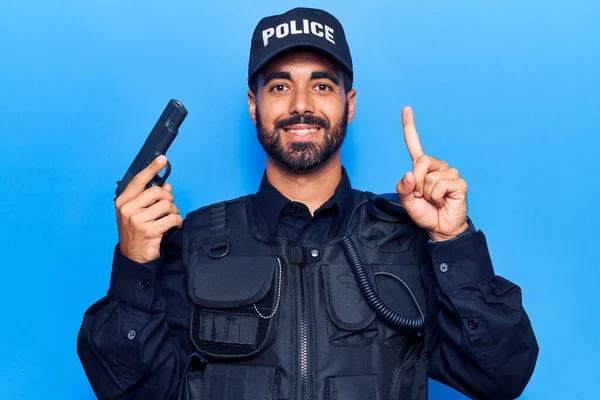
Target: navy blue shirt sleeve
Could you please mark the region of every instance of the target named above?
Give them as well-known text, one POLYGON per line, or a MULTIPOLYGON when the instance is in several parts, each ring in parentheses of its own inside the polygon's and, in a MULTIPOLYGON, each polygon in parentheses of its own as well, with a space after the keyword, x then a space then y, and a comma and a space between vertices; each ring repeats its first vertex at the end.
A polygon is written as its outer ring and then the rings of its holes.
POLYGON ((133 307, 146 311, 151 311, 151 306, 156 295, 159 291, 156 284, 157 280, 157 276, 156 271, 165 258, 161 253, 161 258, 148 263, 138 263, 128 258, 121 253, 117 244, 115 247, 109 292, 113 299, 121 301, 133 307))
POLYGON ((472 398, 479 399, 515 399, 522 393, 533 372, 538 354, 538 345, 528 317, 523 307, 520 287, 495 274, 485 237, 481 230, 450 241, 428 244, 429 262, 422 267, 422 279, 428 299, 426 324, 429 337, 428 354, 430 361, 430 377, 450 386, 472 398))
POLYGON ((94 304, 86 311, 78 337, 78 354, 94 392, 99 399, 132 399, 147 398, 176 399, 179 383, 190 350, 187 335, 189 307, 185 293, 186 284, 185 271, 181 262, 182 246, 182 232, 180 228, 162 247, 160 258, 148 263, 137 263, 120 253, 117 245, 115 249, 110 285, 107 295, 94 304))

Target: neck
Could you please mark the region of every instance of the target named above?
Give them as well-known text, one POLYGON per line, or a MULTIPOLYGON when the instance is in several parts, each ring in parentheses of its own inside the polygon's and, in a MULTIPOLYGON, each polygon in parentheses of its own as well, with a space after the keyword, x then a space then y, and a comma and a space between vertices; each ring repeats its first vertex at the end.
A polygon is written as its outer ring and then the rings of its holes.
POLYGON ((333 195, 342 177, 342 169, 341 165, 340 152, 338 151, 325 163, 314 170, 303 173, 298 173, 281 166, 275 162, 269 157, 267 157, 266 172, 270 184, 274 187, 288 199, 305 204, 309 209, 312 214, 333 195))

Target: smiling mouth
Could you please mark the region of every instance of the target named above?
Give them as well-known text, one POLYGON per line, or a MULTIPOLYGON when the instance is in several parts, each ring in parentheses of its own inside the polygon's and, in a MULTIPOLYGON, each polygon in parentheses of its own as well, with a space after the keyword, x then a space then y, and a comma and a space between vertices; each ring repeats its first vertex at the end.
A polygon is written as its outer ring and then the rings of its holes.
POLYGON ((305 136, 318 131, 322 128, 318 127, 312 126, 310 127, 291 127, 283 128, 285 132, 298 136, 305 136))

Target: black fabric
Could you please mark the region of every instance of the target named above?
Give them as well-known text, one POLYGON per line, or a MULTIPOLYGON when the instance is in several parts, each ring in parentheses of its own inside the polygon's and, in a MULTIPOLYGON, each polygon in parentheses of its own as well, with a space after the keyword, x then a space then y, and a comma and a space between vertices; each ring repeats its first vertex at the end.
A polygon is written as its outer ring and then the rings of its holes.
POLYGON ((390 400, 428 400, 428 389, 426 383, 426 378, 428 370, 428 366, 427 359, 423 357, 420 349, 423 347, 424 343, 421 337, 415 337, 411 340, 415 343, 407 348, 411 350, 406 353, 404 359, 399 359, 395 369, 392 381, 392 388, 390 400))
POLYGON ((187 377, 185 384, 187 388, 184 400, 222 400, 226 399, 237 400, 275 400, 274 394, 275 374, 275 367, 242 365, 218 364, 210 364, 202 371, 198 371, 187 377))
POLYGON ((328 378, 328 400, 381 400, 379 393, 376 375, 360 375, 358 376, 337 376, 328 378))
MULTIPOLYGON (((393 372, 398 382, 405 382, 428 371, 428 375, 476 399, 506 399, 518 397, 531 376, 538 354, 537 343, 523 306, 519 287, 494 273, 484 234, 479 231, 448 242, 428 244, 413 240, 411 246, 419 246, 429 255, 419 264, 420 278, 425 295, 427 328, 429 340, 426 350, 430 362, 405 372, 383 371, 391 380, 393 372)), ((107 294, 87 310, 78 336, 78 353, 93 389, 99 399, 175 399, 191 349, 189 336, 190 318, 187 274, 182 262, 183 247, 206 252, 206 243, 198 242, 183 243, 183 230, 189 226, 186 218, 184 225, 163 245, 160 258, 150 263, 140 264, 126 258, 115 248, 110 288, 107 294), (133 339, 127 338, 131 329, 137 333, 133 339), (147 280, 149 285, 139 285, 141 280, 147 280)), ((307 208, 286 199, 264 180, 255 198, 254 207, 249 210, 256 221, 256 227, 263 236, 287 238, 296 243, 321 242, 343 234, 351 211, 352 200, 358 192, 351 188, 345 174, 333 196, 312 216, 306 214, 307 208), (292 212, 291 205, 298 207, 292 212)), ((366 346, 366 337, 359 341, 331 343, 343 350, 337 361, 363 365, 346 346, 366 346)), ((275 284, 258 306, 263 314, 270 314, 275 303, 276 293, 275 284)), ((409 254, 389 252, 387 264, 415 263, 409 254)), ((371 226, 371 230, 382 237, 397 236, 400 244, 406 244, 403 233, 371 226)), ((377 285, 386 291, 393 290, 393 281, 383 281, 378 276, 377 285)), ((249 235, 243 228, 232 226, 231 235, 239 238, 249 235)), ((323 298, 318 284, 311 286, 310 298, 323 298)), ((227 339, 233 341, 249 341, 229 333, 227 339)), ((268 373, 259 372, 258 381, 267 381, 268 373)), ((397 399, 407 389, 398 383, 397 399)), ((200 327, 202 318, 200 313, 194 325, 200 327)), ((356 290, 351 284, 345 290, 356 290)), ((319 347, 327 344, 326 337, 319 347)))
POLYGON ((225 202, 220 202, 212 205, 210 209, 210 234, 211 244, 219 244, 226 241, 226 221, 225 202))
POLYGON ((254 31, 251 43, 248 71, 248 81, 267 63, 282 52, 299 47, 308 47, 322 51, 331 56, 352 76, 353 75, 352 60, 349 48, 342 25, 334 16, 323 10, 299 7, 288 11, 283 14, 266 17, 260 20, 254 31))
POLYGON ((347 268, 342 265, 333 264, 335 265, 321 265, 321 271, 324 283, 326 304, 330 318, 340 328, 351 331, 362 330, 371 324, 375 317, 375 314, 363 299, 362 295, 358 289, 358 285, 355 278, 352 273, 347 273, 347 268), (346 307, 349 303, 353 307, 346 307), (353 288, 348 291, 348 287, 353 288))
POLYGON ((276 258, 272 256, 252 256, 240 257, 233 255, 228 256, 205 263, 205 267, 201 269, 190 271, 189 278, 192 289, 190 293, 195 303, 203 306, 212 307, 231 308, 247 306, 257 302, 263 298, 272 287, 278 263, 276 258))
POLYGON ((271 255, 242 257, 231 255, 215 260, 208 258, 202 252, 197 255, 200 259, 192 258, 192 265, 202 265, 202 268, 195 268, 189 273, 190 279, 189 295, 193 303, 192 314, 191 339, 205 358, 228 358, 253 355, 265 348, 273 339, 276 319, 260 318, 256 310, 268 316, 277 305, 278 281, 279 274, 277 259, 271 255))
POLYGON ((258 231, 265 237, 279 237, 288 239, 295 243, 308 242, 320 242, 337 236, 344 232, 352 211, 353 197, 353 191, 346 170, 342 167, 342 178, 332 197, 316 210, 313 217, 307 206, 299 202, 295 202, 288 199, 279 192, 269 182, 265 173, 254 201, 254 213, 258 231))
POLYGON ((258 329, 259 317, 256 315, 233 315, 217 313, 205 312, 200 314, 200 323, 199 340, 238 345, 249 345, 256 348, 256 340, 258 329))

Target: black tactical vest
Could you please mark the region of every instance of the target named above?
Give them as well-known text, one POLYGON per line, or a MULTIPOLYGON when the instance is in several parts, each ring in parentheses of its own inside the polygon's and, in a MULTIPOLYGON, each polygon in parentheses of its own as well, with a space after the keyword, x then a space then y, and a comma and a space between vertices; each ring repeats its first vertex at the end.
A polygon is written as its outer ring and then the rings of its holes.
MULTIPOLYGON (((257 231, 252 212, 253 195, 216 204, 194 211, 185 218, 183 260, 188 272, 188 290, 191 303, 190 338, 195 348, 182 379, 180 400, 282 400, 340 400, 427 399, 427 363, 424 330, 395 328, 382 321, 367 304, 341 245, 341 237, 319 243, 290 244, 287 239, 261 237, 257 231)), ((412 295, 425 315, 425 299, 419 272, 425 237, 400 207, 385 211, 373 201, 367 201, 350 221, 351 238, 379 297, 390 308, 403 315, 417 318, 420 314, 412 295), (399 280, 393 277, 399 278, 412 290, 413 296, 399 280)), ((355 191, 354 206, 373 194, 355 191)))

